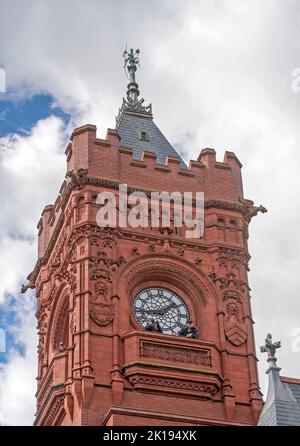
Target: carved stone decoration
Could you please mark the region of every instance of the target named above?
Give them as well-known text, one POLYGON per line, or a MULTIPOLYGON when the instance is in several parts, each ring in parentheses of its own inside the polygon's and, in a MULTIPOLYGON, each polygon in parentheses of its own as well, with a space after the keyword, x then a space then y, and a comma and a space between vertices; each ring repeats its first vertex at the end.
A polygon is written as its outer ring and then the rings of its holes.
POLYGON ((137 247, 134 247, 132 250, 132 255, 136 255, 139 256, 140 254, 140 252, 137 247))
POLYGON ((228 260, 232 260, 236 259, 242 262, 243 263, 245 259, 245 254, 243 250, 235 249, 230 248, 220 247, 218 251, 219 256, 217 260, 221 259, 219 258, 224 258, 228 260))
POLYGON ((110 298, 108 297, 110 292, 111 280, 110 275, 103 274, 99 277, 102 278, 95 283, 95 291, 90 298, 90 315, 94 322, 101 326, 108 325, 113 319, 114 315, 113 306, 110 298))
POLYGON ((72 185, 73 185, 79 189, 81 189, 84 183, 85 183, 85 179, 88 173, 88 170, 83 168, 81 168, 77 170, 72 169, 74 170, 67 172, 67 177, 70 177, 72 185))
POLYGON ((57 398, 50 411, 49 414, 45 420, 45 425, 48 426, 52 425, 53 420, 56 418, 60 410, 63 409, 63 396, 57 398))
POLYGON ((105 270, 100 269, 96 269, 91 273, 90 278, 92 280, 102 279, 104 280, 111 283, 112 281, 109 272, 105 270))
POLYGON ((198 268, 201 264, 202 262, 202 260, 198 255, 198 258, 197 256, 195 260, 195 264, 198 268))
POLYGON ((100 326, 108 325, 114 319, 114 311, 111 299, 112 285, 112 279, 118 267, 127 262, 123 256, 118 256, 117 247, 114 237, 114 232, 108 228, 96 228, 92 225, 85 228, 85 234, 90 240, 90 245, 92 250, 92 254, 89 258, 89 276, 92 283, 92 293, 89 299, 89 311, 91 319, 100 326))
POLYGON ((100 282, 97 282, 95 287, 96 293, 96 297, 100 299, 100 301, 102 297, 105 302, 107 301, 108 286, 107 283, 103 281, 98 281, 100 282))
POLYGON ((74 243, 80 239, 84 237, 90 239, 90 245, 93 246, 93 245, 98 246, 100 240, 114 239, 114 229, 108 228, 102 228, 97 225, 88 224, 82 225, 77 227, 73 229, 72 234, 68 241, 68 247, 72 248, 74 243))
POLYGON ((184 256, 185 250, 185 249, 183 246, 179 248, 177 253, 179 257, 180 255, 180 257, 184 256))
POLYGON ((151 242, 149 245, 149 249, 151 252, 155 252, 157 251, 157 247, 158 248, 162 249, 161 248, 163 244, 164 243, 160 240, 156 242, 151 242))
POLYGON ((66 266, 57 274, 55 278, 59 280, 60 282, 65 281, 70 285, 70 290, 73 292, 77 291, 76 290, 77 270, 76 266, 71 264, 68 264, 68 266, 66 266))
POLYGON ((48 331, 48 320, 50 309, 50 305, 44 304, 42 305, 41 305, 37 313, 38 325, 37 327, 38 329, 39 340, 37 349, 39 358, 39 360, 43 363, 44 359, 46 338, 48 331))
POLYGON ((107 304, 99 302, 94 302, 90 301, 90 315, 94 322, 96 322, 98 325, 103 326, 107 325, 112 321, 114 316, 113 305, 111 304, 107 304))
POLYGON ((44 380, 43 386, 39 389, 39 403, 40 407, 43 405, 46 399, 49 394, 52 387, 54 383, 54 376, 53 369, 48 375, 48 376, 45 382, 44 380))
POLYGON ((245 292, 246 289, 250 290, 249 286, 248 285, 245 281, 241 280, 236 277, 236 274, 231 271, 230 271, 224 276, 218 276, 218 275, 215 271, 211 271, 208 275, 215 284, 219 286, 219 288, 221 291, 225 289, 232 288, 232 287, 239 291, 244 292, 245 292))
POLYGON ((98 251, 96 255, 97 256, 90 256, 89 258, 91 267, 95 267, 101 265, 102 265, 113 270, 114 271, 120 266, 126 262, 125 258, 123 256, 119 256, 119 257, 115 259, 109 258, 106 252, 102 249, 102 250, 98 251))
POLYGON ((211 358, 210 351, 206 349, 181 348, 173 346, 161 346, 154 343, 145 342, 141 342, 140 351, 140 355, 141 359, 153 359, 167 361, 167 362, 182 363, 188 365, 197 365, 207 367, 211 367, 211 358))
POLYGON ((150 261, 151 262, 146 262, 141 266, 138 265, 129 270, 126 275, 129 284, 139 281, 139 278, 142 277, 153 274, 157 274, 157 270, 165 275, 177 275, 175 276, 184 279, 182 280, 187 280, 187 276, 190 285, 196 290, 203 303, 207 305, 207 300, 205 295, 202 289, 202 286, 207 293, 208 291, 207 287, 202 283, 201 288, 199 285, 199 278, 195 275, 189 270, 181 266, 180 269, 177 265, 167 264, 157 261, 156 262, 150 261))
POLYGON ((222 300, 224 301, 231 300, 231 299, 240 303, 242 302, 239 293, 234 290, 228 290, 224 292, 222 300))
POLYGON ((240 320, 240 312, 239 307, 236 303, 232 302, 230 303, 228 303, 226 307, 227 311, 226 321, 227 320, 229 320, 234 319, 238 321, 240 320))
POLYGON ((246 340, 248 336, 245 330, 245 329, 242 328, 241 324, 235 324, 225 329, 225 334, 227 338, 230 342, 236 346, 242 345, 246 340))
POLYGON ((35 285, 30 282, 26 283, 28 284, 23 284, 22 283, 21 288, 20 292, 22 293, 24 293, 29 289, 34 289, 35 287, 35 285))
POLYGON ((225 317, 224 324, 225 334, 227 338, 233 345, 237 346, 241 345, 246 341, 248 336, 247 329, 245 325, 242 321, 242 310, 241 299, 237 292, 233 290, 229 290, 224 293, 223 297, 223 301, 225 306, 225 317))
POLYGON ((248 221, 249 222, 250 222, 252 218, 258 214, 259 212, 264 213, 268 212, 267 211, 267 209, 263 206, 262 205, 258 206, 254 206, 254 202, 252 200, 239 198, 239 201, 246 206, 247 212, 245 216, 248 221))
POLYGON ((185 394, 196 396, 201 399, 211 399, 215 396, 218 391, 218 386, 214 384, 208 384, 199 382, 195 382, 180 380, 169 378, 149 376, 129 376, 129 380, 133 387, 137 390, 141 390, 148 389, 157 390, 161 392, 185 394))

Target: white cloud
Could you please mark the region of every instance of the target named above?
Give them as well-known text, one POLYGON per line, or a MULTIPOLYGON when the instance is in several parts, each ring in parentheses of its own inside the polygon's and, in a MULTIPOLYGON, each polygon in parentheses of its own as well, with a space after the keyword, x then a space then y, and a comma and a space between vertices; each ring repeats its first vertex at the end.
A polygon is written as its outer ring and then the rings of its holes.
POLYGON ((36 351, 37 339, 37 335, 33 329, 36 325, 34 313, 34 297, 32 293, 28 293, 17 301, 19 302, 11 308, 14 312, 17 323, 12 327, 6 328, 13 330, 15 340, 20 343, 25 347, 25 351, 22 355, 19 350, 14 349, 9 352, 7 363, 0 364, 0 425, 28 425, 33 424, 35 408, 35 400, 36 384, 35 377, 37 373, 37 355, 36 351))
POLYGON ((64 178, 66 162, 64 152, 66 141, 66 129, 61 119, 51 116, 46 119, 39 121, 28 136, 21 136, 14 133, 0 139, 0 171, 2 182, 0 226, 5 234, 36 238, 36 226, 44 206, 55 199, 58 190, 64 178))
POLYGON ((54 201, 58 190, 65 174, 65 157, 63 149, 65 144, 65 128, 62 121, 58 117, 50 116, 49 118, 39 121, 28 136, 23 136, 12 134, 0 139, 0 150, 1 203, 0 226, 1 231, 0 242, 0 268, 3 273, 0 285, 0 303, 4 300, 4 292, 11 293, 16 292, 16 286, 26 273, 30 273, 34 266, 36 255, 36 237, 37 233, 36 226, 44 206, 50 202, 54 201))
POLYGON ((7 353, 7 363, 0 366, 0 424, 17 425, 32 424, 35 405, 37 346, 35 311, 35 301, 31 292, 25 295, 17 294, 22 282, 26 283, 26 275, 32 271, 36 260, 37 250, 36 237, 37 233, 36 226, 44 205, 55 200, 57 191, 64 177, 65 161, 64 148, 66 139, 64 123, 58 118, 52 116, 38 122, 28 136, 10 135, 0 139, 1 212, 0 217, 0 269, 1 273, 0 292, 0 298, 1 310, 10 310, 18 322, 14 327, 2 327, 12 331, 16 342, 22 342, 25 348, 24 355, 12 347, 7 353), (15 295, 16 299, 11 301, 9 295, 15 295))
MULTIPOLYGON (((111 2, 91 0, 87 2, 29 0, 25 3, 11 0, 1 4, 0 52, 7 74, 7 86, 25 95, 37 92, 51 92, 60 107, 72 114, 74 125, 96 123, 101 134, 111 127, 127 83, 121 64, 120 57, 126 42, 141 49, 141 69, 137 75, 142 95, 153 104, 155 119, 171 142, 182 148, 191 158, 197 158, 201 147, 215 147, 220 159, 225 149, 233 150, 244 164, 245 195, 268 208, 270 213, 256 217, 251 224, 249 245, 252 256, 250 278, 257 345, 262 343, 268 330, 284 344, 278 355, 283 374, 300 377, 299 353, 292 352, 292 330, 300 326, 299 291, 300 239, 297 232, 300 225, 299 199, 300 181, 299 119, 300 95, 292 92, 292 70, 300 65, 300 39, 299 35, 300 7, 298 0, 285 1, 253 0, 239 2, 232 0, 183 1, 173 0, 141 2, 137 0, 128 1, 125 9, 121 0, 111 2)), ((0 229, 4 228, 2 265, 8 259, 8 270, 17 265, 16 272, 8 273, 2 288, 12 291, 24 272, 24 265, 33 261, 34 245, 25 238, 37 234, 34 229, 43 205, 54 200, 64 174, 64 157, 59 150, 65 135, 58 118, 51 118, 40 123, 27 138, 9 137, 5 139, 6 150, 1 174, 5 213, 0 216, 0 229), (12 240, 10 227, 24 236, 25 240, 12 240), (24 256, 15 257, 26 246, 24 256), (13 209, 13 218, 5 218, 13 209), (11 206, 12 198, 16 205, 11 206)), ((259 353, 262 383, 267 360, 259 353)))

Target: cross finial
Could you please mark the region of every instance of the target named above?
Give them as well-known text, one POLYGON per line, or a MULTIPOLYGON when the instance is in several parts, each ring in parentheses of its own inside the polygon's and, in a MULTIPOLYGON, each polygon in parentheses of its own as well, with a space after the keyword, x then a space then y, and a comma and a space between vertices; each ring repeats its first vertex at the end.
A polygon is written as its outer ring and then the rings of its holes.
POLYGON ((263 352, 267 352, 268 354, 268 358, 267 360, 270 364, 270 368, 277 368, 276 364, 277 358, 275 357, 276 349, 280 348, 281 346, 281 342, 279 341, 273 343, 272 340, 272 334, 268 333, 265 340, 265 345, 260 347, 260 351, 263 352))

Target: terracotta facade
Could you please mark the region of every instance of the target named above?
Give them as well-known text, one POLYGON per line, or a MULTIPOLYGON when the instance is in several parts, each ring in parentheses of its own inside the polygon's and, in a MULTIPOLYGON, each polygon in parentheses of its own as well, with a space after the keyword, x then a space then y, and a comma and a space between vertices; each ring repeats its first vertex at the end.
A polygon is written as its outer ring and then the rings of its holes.
POLYGON ((240 162, 233 153, 227 151, 223 162, 216 161, 215 150, 203 149, 198 159, 190 162, 188 169, 182 169, 178 159, 169 156, 165 165, 157 164, 155 153, 145 151, 142 161, 134 160, 130 148, 121 146, 117 130, 108 130, 106 140, 96 139, 96 126, 88 125, 74 130, 66 151, 67 173, 55 204, 46 206, 39 223, 39 260, 29 279, 36 289, 39 338, 38 353, 39 357, 36 425, 255 425, 262 406, 261 394, 259 388, 249 289, 247 277, 249 256, 247 247, 248 227, 251 218, 259 211, 250 200, 244 200, 240 162), (100 191, 112 192, 117 196, 119 183, 128 183, 128 190, 196 192, 200 191, 205 193, 205 231, 201 239, 186 239, 181 228, 100 228, 95 221, 99 208, 95 198, 100 191), (199 339, 194 339, 144 331, 132 314, 132 300, 144 288, 157 286, 172 290, 183 299, 199 332, 199 339))

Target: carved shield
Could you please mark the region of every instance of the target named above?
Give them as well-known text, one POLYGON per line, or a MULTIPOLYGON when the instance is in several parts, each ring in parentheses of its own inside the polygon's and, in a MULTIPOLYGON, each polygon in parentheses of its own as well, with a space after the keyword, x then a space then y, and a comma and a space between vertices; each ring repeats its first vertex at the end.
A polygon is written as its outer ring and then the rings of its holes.
POLYGON ((114 314, 113 309, 113 305, 111 304, 99 303, 91 303, 90 306, 90 315, 93 320, 100 326, 104 326, 108 324, 113 320, 114 314))
POLYGON ((225 334, 227 338, 230 342, 236 346, 238 346, 242 344, 246 341, 248 334, 247 336, 246 328, 241 324, 237 322, 235 323, 229 324, 225 324, 225 334))

